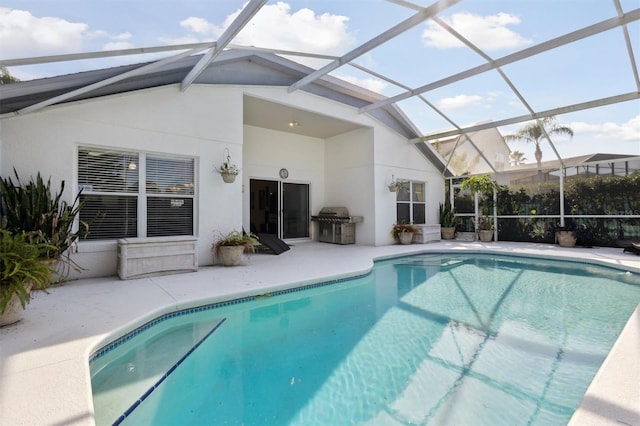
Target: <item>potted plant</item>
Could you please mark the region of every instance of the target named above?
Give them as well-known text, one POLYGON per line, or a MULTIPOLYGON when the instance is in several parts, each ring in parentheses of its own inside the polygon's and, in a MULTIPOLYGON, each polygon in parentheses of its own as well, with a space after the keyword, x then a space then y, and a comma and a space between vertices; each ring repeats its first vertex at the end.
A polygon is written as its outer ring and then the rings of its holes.
POLYGON ((234 230, 226 235, 219 238, 214 242, 213 249, 214 254, 217 258, 219 257, 224 266, 236 266, 242 264, 242 255, 245 253, 253 253, 255 250, 255 246, 258 242, 257 237, 251 233, 247 234, 247 233, 234 230))
POLYGON ((488 242, 492 241, 494 232, 493 217, 489 216, 479 216, 477 222, 478 238, 483 242, 488 242))
POLYGON ((402 244, 406 245, 412 243, 413 236, 417 229, 414 225, 410 224, 400 223, 396 223, 393 227, 391 232, 392 236, 402 244))
POLYGON ((395 179, 395 176, 392 175, 392 177, 391 181, 388 185, 388 190, 391 192, 397 192, 400 187, 402 186, 401 182, 395 179))
POLYGON ((575 228, 570 225, 561 227, 559 226, 554 227, 555 239, 559 246, 564 247, 573 247, 576 245, 577 239, 575 228))
POLYGON ((482 215, 482 210, 486 211, 491 209, 493 205, 493 195, 494 191, 498 186, 494 180, 487 174, 480 175, 467 177, 461 184, 460 187, 463 190, 468 189, 474 194, 478 194, 480 200, 489 202, 480 212, 479 210, 475 226, 479 239, 484 242, 490 242, 493 238, 493 217, 482 215))
POLYGON ((0 282, 0 326, 12 324, 18 321, 23 317, 24 309, 31 299, 31 290, 44 290, 51 284, 52 270, 42 259, 42 252, 53 249, 51 246, 39 243, 31 243, 33 236, 23 232, 13 234, 7 230, 0 228, 0 259, 1 263, 0 282))
POLYGON ((449 200, 447 199, 444 204, 440 202, 439 209, 439 216, 441 228, 441 235, 442 239, 447 240, 451 240, 455 238, 455 233, 457 224, 459 220, 454 211, 449 200))
POLYGON ((71 260, 69 249, 78 239, 87 235, 89 226, 88 222, 80 221, 78 229, 74 232, 74 226, 82 205, 80 201, 81 190, 76 196, 72 205, 61 199, 65 186, 65 181, 61 182, 59 192, 52 193, 50 178, 45 182, 39 172, 34 179, 25 184, 21 182, 16 170, 14 168, 15 182, 10 178, 0 178, 0 196, 4 201, 2 213, 3 228, 14 234, 24 232, 29 242, 37 244, 45 244, 48 248, 41 253, 41 257, 50 261, 54 266, 61 260, 60 279, 65 278, 71 268, 82 269, 71 260))
POLYGON ((222 178, 225 183, 233 183, 236 177, 239 173, 239 168, 230 160, 230 156, 227 149, 224 150, 227 152, 226 159, 220 167, 216 168, 216 171, 221 174, 222 178))
POLYGON ((487 174, 472 176, 467 177, 461 184, 460 187, 463 190, 467 189, 474 193, 479 193, 482 197, 487 198, 491 197, 493 195, 493 191, 497 186, 496 182, 487 174))

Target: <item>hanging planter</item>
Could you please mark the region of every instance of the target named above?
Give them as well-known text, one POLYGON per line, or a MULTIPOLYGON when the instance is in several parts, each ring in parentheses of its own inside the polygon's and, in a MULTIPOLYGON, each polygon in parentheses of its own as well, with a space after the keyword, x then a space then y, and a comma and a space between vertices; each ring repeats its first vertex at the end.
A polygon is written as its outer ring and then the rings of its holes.
POLYGON ((401 186, 401 182, 394 179, 396 178, 392 175, 392 179, 390 183, 388 185, 388 190, 391 192, 397 192, 398 190, 401 186))
POLYGON ((226 154, 226 161, 219 167, 215 170, 222 176, 224 183, 233 183, 236 177, 239 173, 239 170, 237 166, 231 162, 229 152, 227 148, 225 148, 226 154))
POLYGON ((232 183, 234 182, 237 175, 237 174, 221 172, 221 175, 225 183, 232 183))

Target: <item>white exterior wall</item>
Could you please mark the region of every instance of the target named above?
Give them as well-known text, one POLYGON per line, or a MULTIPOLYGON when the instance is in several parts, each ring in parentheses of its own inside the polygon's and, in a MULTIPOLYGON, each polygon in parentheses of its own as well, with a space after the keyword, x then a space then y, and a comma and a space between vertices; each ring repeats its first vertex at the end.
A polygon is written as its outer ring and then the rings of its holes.
POLYGON ((327 206, 346 206, 351 216, 364 216, 363 222, 356 224, 356 244, 375 245, 374 191, 372 186, 374 177, 373 157, 373 128, 363 128, 328 139, 325 146, 326 160, 326 197, 325 201, 327 206))
MULTIPOLYGON (((286 87, 194 85, 184 93, 175 85, 103 97, 51 107, 24 116, 6 117, 0 121, 0 174, 10 176, 14 166, 25 182, 39 171, 46 178, 50 176, 55 188, 63 179, 66 183, 64 197, 69 203, 75 198, 77 186, 77 150, 79 146, 92 146, 153 153, 189 156, 196 159, 195 234, 198 239, 198 262, 200 266, 212 264, 210 248, 217 233, 226 233, 233 229, 249 228, 249 178, 279 180, 278 171, 284 167, 290 171, 288 182, 309 183, 312 215, 324 206, 347 206, 352 215, 364 215, 364 222, 356 226, 357 244, 381 245, 394 243, 389 232, 395 220, 395 196, 386 189, 392 173, 399 179, 427 181, 427 223, 437 223, 438 203, 444 199, 444 182, 441 175, 406 139, 355 108, 300 91, 288 93, 286 87), (360 129, 324 140, 243 125, 243 94, 258 97, 361 124, 360 129), (225 184, 215 170, 225 159, 225 149, 229 149, 232 161, 241 168, 241 178, 230 184, 225 184)), ((80 241, 73 259, 83 268, 82 277, 115 275, 117 270, 116 241, 80 241)))
MULTIPOLYGON (((210 250, 215 230, 228 231, 242 227, 242 183, 237 180, 232 184, 225 184, 214 169, 224 160, 224 149, 229 148, 232 160, 242 167, 242 92, 237 89, 202 85, 181 93, 177 85, 150 89, 47 108, 42 111, 22 116, 4 118, 1 123, 2 161, 0 170, 3 176, 9 176, 14 166, 24 182, 39 171, 46 178, 50 175, 55 188, 62 179, 66 182, 64 197, 70 203, 75 196, 77 187, 77 146, 85 145, 196 157, 195 235, 199 238, 198 257, 200 266, 213 263, 210 250)), ((95 242, 81 241, 74 259, 84 268, 83 277, 114 275, 117 267, 116 241, 95 242)))
POLYGON ((374 182, 376 219, 375 230, 375 245, 382 245, 393 244, 394 241, 390 233, 393 225, 396 221, 396 193, 388 191, 388 185, 394 175, 396 180, 412 180, 425 182, 426 208, 426 224, 439 224, 439 203, 444 202, 444 179, 440 171, 423 157, 421 153, 407 140, 385 127, 376 127, 374 160, 375 164, 375 175, 374 182))
POLYGON ((325 172, 324 147, 324 140, 282 132, 246 125, 244 129, 243 164, 242 177, 245 190, 243 196, 243 225, 245 230, 250 230, 250 202, 249 197, 250 179, 258 179, 280 181, 279 170, 285 167, 289 172, 289 176, 285 181, 291 183, 302 183, 310 185, 310 211, 314 214, 320 209, 324 202, 324 176, 325 172))

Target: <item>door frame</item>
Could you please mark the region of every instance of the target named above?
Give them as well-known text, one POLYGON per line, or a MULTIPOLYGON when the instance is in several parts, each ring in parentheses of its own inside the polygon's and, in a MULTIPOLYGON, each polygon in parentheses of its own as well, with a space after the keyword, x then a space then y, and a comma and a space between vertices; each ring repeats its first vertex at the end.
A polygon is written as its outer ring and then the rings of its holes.
MULTIPOLYGON (((266 221, 265 225, 267 226, 267 230, 255 229, 252 225, 252 211, 255 207, 260 210, 260 206, 262 201, 259 189, 252 193, 254 181, 267 182, 270 184, 276 184, 277 191, 276 195, 277 199, 276 215, 277 213, 276 230, 275 234, 278 238, 283 239, 284 218, 283 205, 283 198, 284 194, 283 187, 284 184, 295 184, 306 185, 308 189, 308 212, 311 212, 311 181, 286 180, 270 178, 256 177, 249 177, 249 212, 248 216, 249 220, 249 229, 256 234, 261 232, 273 234, 268 228, 270 221, 266 221)), ((306 237, 287 238, 286 241, 307 241, 312 239, 311 221, 309 220, 306 237)), ((267 206, 267 202, 268 194, 264 194, 264 198, 265 206, 263 212, 268 213, 267 206)))

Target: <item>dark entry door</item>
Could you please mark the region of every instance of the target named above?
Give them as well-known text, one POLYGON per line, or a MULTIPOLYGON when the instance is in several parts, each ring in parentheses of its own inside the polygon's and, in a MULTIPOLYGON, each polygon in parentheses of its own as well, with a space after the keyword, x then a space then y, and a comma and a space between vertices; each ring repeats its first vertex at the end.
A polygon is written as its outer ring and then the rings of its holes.
POLYGON ((250 228, 252 233, 267 233, 279 236, 279 214, 279 199, 278 195, 279 191, 279 182, 277 181, 250 179, 250 228))
POLYGON ((250 179, 250 232, 272 234, 282 239, 309 238, 309 184, 287 183, 278 181, 250 179))

